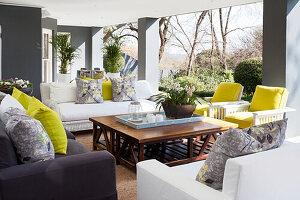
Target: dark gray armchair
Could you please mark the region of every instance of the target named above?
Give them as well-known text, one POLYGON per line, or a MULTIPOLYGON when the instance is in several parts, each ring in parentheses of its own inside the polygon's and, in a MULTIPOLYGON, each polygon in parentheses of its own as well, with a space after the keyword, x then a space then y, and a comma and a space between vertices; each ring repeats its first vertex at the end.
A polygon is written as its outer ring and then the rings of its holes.
MULTIPOLYGON (((74 200, 78 199, 83 200, 113 200, 117 199, 115 168, 115 159, 109 152, 105 151, 91 152, 73 139, 68 139, 68 144, 67 155, 56 155, 56 159, 47 161, 28 164, 18 164, 18 162, 12 145, 8 137, 5 132, 3 125, 1 123, 0 128, 0 200, 28 199, 33 200, 65 200, 70 199, 74 200)), ((72 134, 68 132, 68 138, 73 138, 72 134)))

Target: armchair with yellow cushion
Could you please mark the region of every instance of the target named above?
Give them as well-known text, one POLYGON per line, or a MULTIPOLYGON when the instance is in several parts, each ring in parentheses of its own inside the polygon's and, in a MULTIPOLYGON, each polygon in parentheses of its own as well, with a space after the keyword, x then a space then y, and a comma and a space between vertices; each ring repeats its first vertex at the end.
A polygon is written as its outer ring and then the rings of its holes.
POLYGON ((288 92, 286 88, 278 87, 272 87, 257 85, 251 104, 239 105, 227 105, 223 106, 225 113, 225 121, 232 122, 238 124, 240 128, 245 128, 269 122, 283 119, 285 113, 291 111, 295 111, 295 109, 285 107, 287 102, 288 92))
POLYGON ((207 104, 201 104, 197 105, 195 112, 197 114, 198 114, 215 118, 220 119, 224 119, 224 113, 223 106, 226 105, 239 105, 248 103, 240 100, 243 92, 243 87, 241 84, 237 83, 231 83, 223 82, 221 83, 220 83, 215 92, 213 96, 214 97, 206 97, 205 100, 210 102, 207 104))

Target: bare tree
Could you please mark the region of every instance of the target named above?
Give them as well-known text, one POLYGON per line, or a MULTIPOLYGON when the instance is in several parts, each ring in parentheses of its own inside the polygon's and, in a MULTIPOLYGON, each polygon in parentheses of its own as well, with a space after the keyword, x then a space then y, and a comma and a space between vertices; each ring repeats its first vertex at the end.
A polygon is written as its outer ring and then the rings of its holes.
POLYGON ((167 43, 170 38, 170 36, 168 34, 169 27, 170 23, 171 17, 162 17, 159 21, 159 31, 160 41, 159 56, 159 60, 160 62, 164 53, 165 49, 167 43))
POLYGON ((187 41, 187 43, 186 43, 179 37, 178 37, 176 33, 172 33, 175 39, 179 44, 175 44, 175 46, 181 47, 187 54, 187 62, 186 73, 188 77, 191 74, 192 70, 193 63, 195 56, 196 55, 194 55, 197 44, 199 44, 199 37, 200 27, 205 18, 206 14, 207 16, 208 11, 203 11, 197 18, 195 26, 193 32, 193 37, 189 36, 185 29, 183 27, 177 16, 175 16, 175 21, 176 25, 172 24, 172 27, 176 32, 180 32, 184 37, 187 41))

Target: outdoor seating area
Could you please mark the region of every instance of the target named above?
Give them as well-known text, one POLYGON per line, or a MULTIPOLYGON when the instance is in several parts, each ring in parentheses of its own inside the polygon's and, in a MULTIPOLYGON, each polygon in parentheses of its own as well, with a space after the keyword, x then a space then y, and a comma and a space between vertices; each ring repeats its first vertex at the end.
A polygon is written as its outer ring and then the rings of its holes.
POLYGON ((299 67, 300 26, 298 22, 300 3, 294 1, 250 0, 156 1, 105 1, 101 0, 81 1, 67 1, 5 0, 0 3, 0 200, 203 200, 300 200, 300 174, 300 128, 298 120, 300 112, 299 67))

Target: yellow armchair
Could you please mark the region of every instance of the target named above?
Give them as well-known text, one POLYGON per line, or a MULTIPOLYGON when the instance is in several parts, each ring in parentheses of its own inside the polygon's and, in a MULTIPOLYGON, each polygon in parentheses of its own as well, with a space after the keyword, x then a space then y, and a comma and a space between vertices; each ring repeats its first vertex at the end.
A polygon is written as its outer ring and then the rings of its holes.
POLYGON ((227 105, 239 105, 247 103, 248 102, 242 101, 241 102, 241 98, 243 91, 243 87, 241 84, 237 83, 231 83, 224 82, 220 83, 212 97, 205 98, 205 100, 209 102, 209 103, 197 105, 195 112, 197 114, 204 115, 202 116, 207 116, 219 119, 224 119, 224 111, 222 110, 222 106, 227 105))
POLYGON ((287 102, 288 92, 286 88, 278 87, 272 87, 257 85, 251 104, 250 103, 242 105, 235 105, 223 106, 225 114, 224 120, 230 122, 235 123, 239 125, 239 128, 246 128, 252 126, 270 122, 283 119, 286 112, 295 111, 295 109, 285 107, 287 102))

